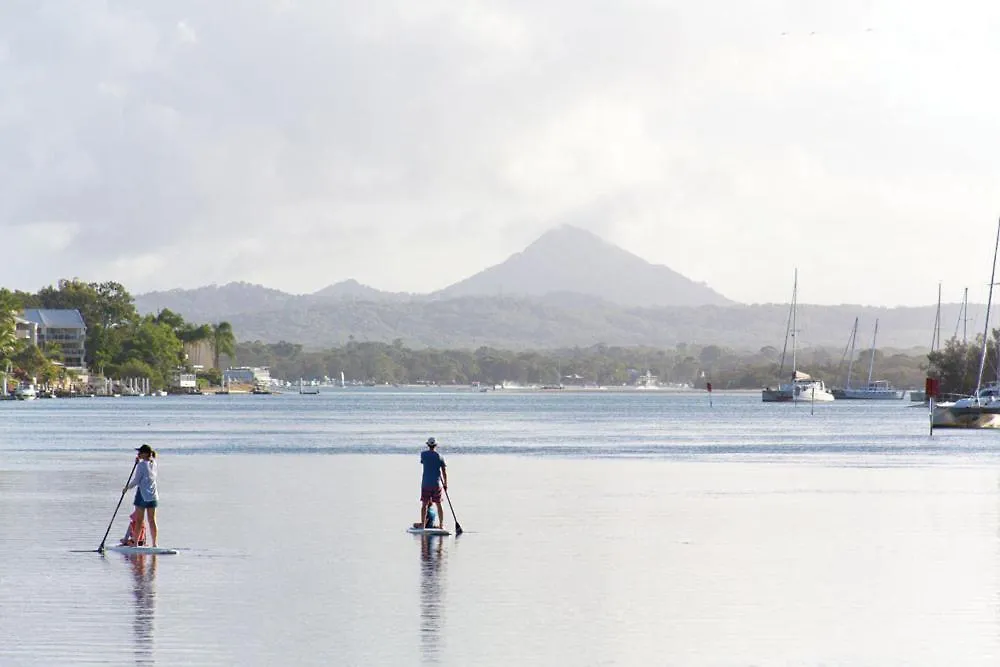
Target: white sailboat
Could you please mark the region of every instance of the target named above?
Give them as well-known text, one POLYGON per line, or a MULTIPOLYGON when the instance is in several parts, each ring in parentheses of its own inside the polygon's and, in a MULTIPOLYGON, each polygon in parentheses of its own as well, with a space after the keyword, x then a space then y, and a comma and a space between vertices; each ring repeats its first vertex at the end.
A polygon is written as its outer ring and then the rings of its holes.
MULTIPOLYGON (((895 389, 886 380, 872 380, 878 328, 878 319, 876 319, 873 336, 867 383, 863 388, 851 388, 851 374, 853 367, 853 338, 852 338, 851 361, 849 367, 846 387, 842 390, 835 390, 834 394, 837 399, 876 400, 900 400, 906 395, 904 391, 895 389)), ((857 323, 856 319, 855 328, 857 323)))
MULTIPOLYGON (((825 402, 834 400, 833 394, 826 388, 825 383, 797 369, 796 346, 797 331, 796 324, 797 294, 797 268, 794 275, 792 300, 790 308, 789 323, 786 329, 786 347, 789 335, 792 342, 792 375, 789 382, 780 384, 776 390, 769 387, 762 389, 762 402, 825 402)), ((779 375, 783 369, 784 359, 783 352, 779 375)))
POLYGON ((989 290, 978 372, 976 389, 973 395, 957 400, 953 403, 934 406, 931 417, 931 428, 969 428, 973 429, 1000 428, 1000 381, 991 383, 984 387, 982 383, 989 341, 989 318, 996 271, 997 253, 1000 248, 1000 220, 998 226, 989 290))

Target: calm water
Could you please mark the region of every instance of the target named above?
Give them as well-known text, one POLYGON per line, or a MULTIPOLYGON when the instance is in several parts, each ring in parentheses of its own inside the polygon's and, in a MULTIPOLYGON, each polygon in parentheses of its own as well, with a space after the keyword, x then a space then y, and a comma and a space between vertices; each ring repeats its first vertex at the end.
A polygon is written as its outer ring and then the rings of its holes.
MULTIPOLYGON (((898 403, 802 406, 763 405, 758 394, 716 394, 711 409, 704 393, 496 393, 346 389, 315 395, 61 400, 0 404, 0 665, 53 664, 605 665, 996 664, 1000 661, 1000 433, 938 433, 928 439, 926 412, 898 403), (98 547, 132 465, 132 449, 145 440, 160 450, 161 544, 182 548, 179 556, 135 557, 71 552, 98 547), (419 450, 432 434, 449 463, 452 499, 465 535, 425 540, 402 532, 419 514, 419 450)), ((121 537, 129 509, 125 501, 108 541, 121 537)))

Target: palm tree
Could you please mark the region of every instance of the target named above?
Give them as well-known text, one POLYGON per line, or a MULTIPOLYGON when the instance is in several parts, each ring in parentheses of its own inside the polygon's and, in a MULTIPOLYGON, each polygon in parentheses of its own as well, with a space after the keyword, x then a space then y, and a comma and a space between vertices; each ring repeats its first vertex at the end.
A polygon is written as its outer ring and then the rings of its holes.
POLYGON ((15 333, 15 326, 14 321, 12 318, 7 321, 0 321, 0 361, 8 359, 10 354, 14 351, 17 341, 15 333))
POLYGON ((230 323, 226 322, 221 322, 212 327, 212 337, 214 357, 214 364, 215 368, 221 370, 220 365, 220 358, 222 354, 227 355, 230 359, 235 360, 235 352, 236 340, 230 323))

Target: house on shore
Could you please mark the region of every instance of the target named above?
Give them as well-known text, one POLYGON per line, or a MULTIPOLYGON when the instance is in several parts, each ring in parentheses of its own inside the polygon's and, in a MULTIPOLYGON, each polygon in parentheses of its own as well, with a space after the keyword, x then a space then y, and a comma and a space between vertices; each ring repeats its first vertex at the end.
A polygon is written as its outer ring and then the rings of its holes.
POLYGON ((50 344, 58 345, 61 351, 62 363, 66 368, 86 371, 85 359, 86 325, 78 309, 25 309, 15 322, 15 334, 20 338, 28 339, 41 349, 50 344))

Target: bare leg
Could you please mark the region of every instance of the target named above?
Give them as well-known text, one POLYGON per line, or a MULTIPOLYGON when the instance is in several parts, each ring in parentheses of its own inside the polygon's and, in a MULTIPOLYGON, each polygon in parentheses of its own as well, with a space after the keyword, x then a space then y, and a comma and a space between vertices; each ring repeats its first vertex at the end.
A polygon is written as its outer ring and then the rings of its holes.
POLYGON ((150 528, 152 543, 153 548, 157 546, 157 531, 156 512, 156 508, 149 507, 151 508, 146 508, 146 516, 148 520, 150 528))
POLYGON ((430 501, 429 500, 425 501, 422 501, 421 509, 421 513, 420 528, 426 527, 427 511, 430 505, 430 501))
POLYGON ((131 538, 129 542, 130 545, 138 545, 138 536, 143 534, 144 520, 144 509, 137 506, 134 509, 136 515, 136 519, 134 523, 134 529, 130 537, 131 538))
POLYGON ((129 523, 124 536, 120 541, 120 545, 128 545, 130 540, 133 539, 132 533, 132 529, 134 521, 134 511, 133 515, 129 517, 129 523))
POLYGON ((439 521, 438 529, 443 529, 443 521, 444 515, 441 502, 439 500, 436 504, 439 521))

